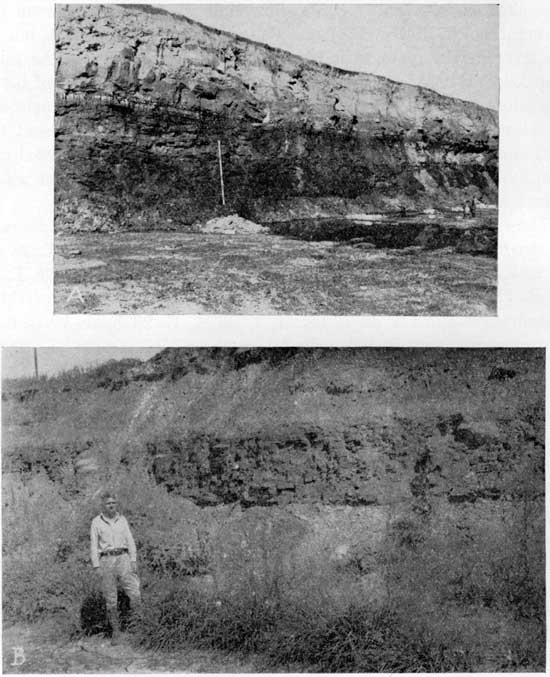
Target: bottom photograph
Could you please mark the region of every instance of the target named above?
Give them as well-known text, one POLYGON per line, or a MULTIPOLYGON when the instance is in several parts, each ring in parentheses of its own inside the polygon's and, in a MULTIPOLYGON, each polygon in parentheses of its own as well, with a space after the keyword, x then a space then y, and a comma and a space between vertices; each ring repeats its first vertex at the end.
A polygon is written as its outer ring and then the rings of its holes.
POLYGON ((343 348, 12 348, 2 350, 2 495, 3 673, 198 672, 543 672, 545 668, 545 349, 343 348))

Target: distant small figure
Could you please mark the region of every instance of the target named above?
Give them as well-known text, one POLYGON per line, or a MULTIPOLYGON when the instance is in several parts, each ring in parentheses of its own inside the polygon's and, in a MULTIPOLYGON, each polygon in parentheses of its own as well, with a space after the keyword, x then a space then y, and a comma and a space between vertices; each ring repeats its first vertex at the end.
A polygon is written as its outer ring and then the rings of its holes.
POLYGON ((468 204, 465 200, 462 204, 463 216, 465 219, 467 216, 468 208, 468 204))
POLYGON ((474 196, 471 200, 470 205, 470 215, 473 217, 477 216, 476 215, 476 201, 474 196))

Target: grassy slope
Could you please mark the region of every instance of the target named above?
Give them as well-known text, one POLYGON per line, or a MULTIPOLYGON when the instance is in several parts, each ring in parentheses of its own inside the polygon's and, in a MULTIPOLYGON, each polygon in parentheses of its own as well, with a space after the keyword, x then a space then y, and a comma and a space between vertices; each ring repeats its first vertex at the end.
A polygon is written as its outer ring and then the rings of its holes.
MULTIPOLYGON (((485 501, 475 509, 467 505, 442 519, 434 512, 429 520, 416 513, 394 522, 383 551, 361 550, 360 539, 342 559, 322 558, 323 566, 294 562, 290 569, 277 567, 277 551, 265 536, 267 526, 282 537, 300 522, 287 511, 251 509, 223 528, 222 539, 203 546, 190 547, 192 531, 203 528, 209 519, 223 524, 233 507, 202 511, 150 482, 140 469, 137 456, 149 439, 200 430, 228 436, 257 432, 280 435, 296 426, 345 426, 366 419, 395 436, 395 417, 413 420, 427 435, 439 419, 459 412, 471 421, 508 430, 520 413, 543 401, 543 353, 526 351, 365 350, 361 351, 308 350, 274 366, 262 352, 239 370, 231 359, 196 350, 193 365, 180 379, 170 379, 179 360, 166 355, 156 365, 156 374, 169 380, 136 381, 120 386, 129 373, 114 364, 97 371, 42 381, 36 394, 21 403, 16 397, 38 385, 33 380, 5 384, 3 462, 8 465, 14 447, 43 456, 68 454, 90 441, 105 467, 116 468, 122 451, 134 453, 135 462, 116 479, 139 543, 144 590, 148 600, 147 618, 136 640, 155 649, 177 650, 183 638, 202 648, 262 653, 274 667, 306 666, 323 671, 541 669, 544 661, 544 551, 542 523, 537 505, 526 496, 522 509, 508 515, 499 502, 485 501), (205 569, 213 576, 215 596, 195 593, 187 573, 205 569), (382 570, 382 603, 364 605, 365 586, 382 570), (355 602, 347 607, 327 593, 346 588, 355 602), (495 368, 515 371, 513 378, 489 378, 495 368), (251 550, 238 548, 245 535, 251 550), (227 578, 240 573, 227 588, 227 578)), ((39 474, 23 483, 16 479, 4 494, 4 612, 7 619, 35 620, 50 614, 64 614, 74 627, 81 601, 91 590, 87 558, 87 524, 97 508, 90 493, 97 485, 92 471, 90 485, 75 485, 71 473, 61 473, 54 483, 39 474)), ((354 512, 322 512, 317 528, 348 524, 354 512)))
MULTIPOLYGON (((4 403, 4 442, 30 443, 35 440, 48 443, 114 439, 128 440, 165 431, 207 430, 228 435, 292 425, 343 425, 368 419, 385 423, 394 416, 435 420, 438 414, 449 415, 460 412, 467 417, 497 419, 511 416, 521 407, 537 401, 543 394, 540 367, 541 353, 509 351, 405 351, 373 349, 363 351, 305 351, 287 363, 274 369, 266 363, 231 372, 221 370, 202 375, 192 372, 177 381, 150 383, 138 381, 116 391, 96 386, 107 381, 105 377, 67 376, 39 385, 37 394, 22 404, 13 400, 4 403), (502 381, 488 379, 492 368, 504 367, 517 370, 516 378, 502 381), (351 390, 336 395, 326 391, 331 384, 351 390)), ((116 381, 120 371, 114 364, 112 370, 116 381)), ((18 390, 14 383, 9 389, 18 390)))

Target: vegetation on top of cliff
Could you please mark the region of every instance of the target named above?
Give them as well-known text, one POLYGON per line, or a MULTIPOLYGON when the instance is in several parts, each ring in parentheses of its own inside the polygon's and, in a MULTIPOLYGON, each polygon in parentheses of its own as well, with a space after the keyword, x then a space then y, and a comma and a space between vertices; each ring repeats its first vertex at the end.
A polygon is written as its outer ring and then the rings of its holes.
POLYGON ((2 383, 2 397, 4 401, 13 398, 23 402, 32 398, 39 393, 68 393, 75 390, 82 391, 90 391, 96 388, 102 388, 118 381, 128 374, 129 370, 138 366, 142 361, 131 358, 119 360, 111 360, 95 366, 85 367, 74 367, 53 375, 43 374, 38 377, 24 377, 4 379, 2 383))
POLYGON ((146 362, 132 358, 118 360, 112 359, 98 365, 86 367, 74 367, 53 375, 42 374, 39 378, 31 377, 8 378, 3 380, 2 397, 4 401, 14 399, 23 402, 32 399, 36 394, 82 392, 90 392, 97 388, 113 391, 129 385, 132 381, 141 381, 150 382, 165 379, 178 380, 190 373, 205 374, 209 372, 239 370, 253 364, 264 363, 267 368, 276 367, 297 354, 301 350, 293 347, 267 348, 213 348, 200 349, 192 348, 164 348, 146 362))

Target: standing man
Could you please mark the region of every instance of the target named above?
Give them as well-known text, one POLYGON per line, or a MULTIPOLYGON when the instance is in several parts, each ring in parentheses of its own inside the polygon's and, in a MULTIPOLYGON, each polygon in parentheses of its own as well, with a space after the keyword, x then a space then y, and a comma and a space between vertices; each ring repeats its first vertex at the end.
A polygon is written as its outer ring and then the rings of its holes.
POLYGON ((120 630, 117 606, 117 589, 119 583, 129 597, 133 614, 139 617, 141 610, 141 599, 139 579, 137 575, 136 548, 129 526, 125 517, 117 512, 117 501, 113 491, 105 491, 102 495, 102 512, 93 519, 91 526, 91 560, 96 576, 100 579, 102 591, 106 601, 108 619, 112 628, 112 638, 111 643, 115 645, 120 643, 120 630))

